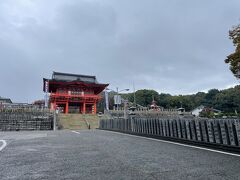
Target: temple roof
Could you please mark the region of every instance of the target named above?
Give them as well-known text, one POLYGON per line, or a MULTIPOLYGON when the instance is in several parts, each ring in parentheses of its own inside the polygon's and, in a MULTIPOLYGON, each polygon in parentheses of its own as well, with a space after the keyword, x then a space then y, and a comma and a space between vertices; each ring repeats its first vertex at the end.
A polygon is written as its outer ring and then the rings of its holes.
POLYGON ((77 74, 65 73, 57 72, 53 72, 52 76, 52 80, 63 81, 79 81, 89 83, 95 83, 97 84, 96 76, 84 75, 77 74))
POLYGON ((91 88, 93 89, 95 94, 98 94, 104 90, 109 84, 101 84, 97 82, 96 77, 96 76, 83 75, 77 74, 64 73, 58 72, 53 72, 52 77, 52 79, 49 79, 43 78, 43 90, 45 93, 46 87, 48 88, 48 92, 55 92, 57 88, 62 87, 86 87, 91 88), (47 84, 45 83, 48 82, 47 84))

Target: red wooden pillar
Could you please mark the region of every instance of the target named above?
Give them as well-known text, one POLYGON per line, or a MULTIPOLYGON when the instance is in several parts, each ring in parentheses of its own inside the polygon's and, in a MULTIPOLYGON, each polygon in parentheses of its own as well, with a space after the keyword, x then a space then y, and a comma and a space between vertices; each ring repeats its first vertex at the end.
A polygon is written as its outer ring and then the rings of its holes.
POLYGON ((86 114, 86 102, 84 100, 83 105, 83 114, 86 114))
POLYGON ((66 114, 68 114, 69 105, 67 100, 66 104, 65 113, 66 114))
POLYGON ((53 105, 53 109, 56 110, 56 101, 54 101, 53 105))
POLYGON ((98 113, 97 112, 97 105, 95 100, 94 105, 94 114, 98 113))
POLYGON ((54 110, 54 103, 52 101, 50 104, 50 109, 53 110, 54 110))
POLYGON ((53 100, 50 104, 50 109, 52 110, 56 110, 56 100, 53 100))

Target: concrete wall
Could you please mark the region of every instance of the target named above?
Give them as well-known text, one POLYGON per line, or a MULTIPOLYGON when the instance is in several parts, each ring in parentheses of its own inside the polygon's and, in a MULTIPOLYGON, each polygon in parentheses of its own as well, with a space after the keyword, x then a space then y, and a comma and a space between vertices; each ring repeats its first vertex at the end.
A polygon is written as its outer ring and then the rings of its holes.
POLYGON ((106 129, 141 134, 154 135, 164 137, 168 137, 177 139, 181 139, 198 142, 203 142, 215 144, 219 144, 238 147, 240 146, 240 119, 211 119, 185 118, 173 118, 165 117, 159 118, 132 118, 126 119, 120 118, 104 120, 104 119, 100 120, 100 129, 106 129))

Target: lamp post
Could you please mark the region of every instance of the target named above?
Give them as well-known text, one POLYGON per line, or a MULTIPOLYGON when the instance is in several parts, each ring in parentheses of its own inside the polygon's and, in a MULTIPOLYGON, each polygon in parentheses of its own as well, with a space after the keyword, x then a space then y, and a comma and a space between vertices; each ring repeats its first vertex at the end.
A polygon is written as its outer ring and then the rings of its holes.
MULTIPOLYGON (((116 90, 117 88, 117 110, 119 110, 119 102, 118 104, 119 100, 119 92, 128 91, 130 90, 128 89, 124 89, 119 91, 117 86, 116 90)), ((121 99, 120 98, 120 100, 121 100, 121 99)))
MULTIPOLYGON (((125 89, 119 90, 118 86, 117 88, 116 86, 116 91, 117 95, 116 98, 117 110, 119 110, 119 93, 125 91, 129 91, 129 89, 125 89)), ((110 90, 115 91, 113 90, 108 88, 105 90, 110 90)))

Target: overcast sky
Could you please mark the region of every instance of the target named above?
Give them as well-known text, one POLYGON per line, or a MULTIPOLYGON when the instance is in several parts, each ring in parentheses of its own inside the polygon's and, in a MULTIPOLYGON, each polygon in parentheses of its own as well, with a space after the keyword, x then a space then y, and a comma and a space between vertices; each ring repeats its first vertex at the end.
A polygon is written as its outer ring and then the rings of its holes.
POLYGON ((224 89, 238 83, 229 70, 224 61, 227 55, 234 51, 232 43, 228 38, 228 30, 234 25, 239 24, 240 12, 240 0, 201 0, 195 1, 189 0, 68 0, 0 0, 0 59, 1 63, 0 70, 0 96, 8 97, 17 102, 31 102, 37 99, 43 99, 42 84, 42 77, 50 78, 53 71, 92 75, 96 75, 99 82, 110 83, 110 88, 116 89, 132 88, 134 81, 136 89, 156 89, 159 93, 184 94, 195 93, 199 91, 204 91, 214 88, 224 89))

